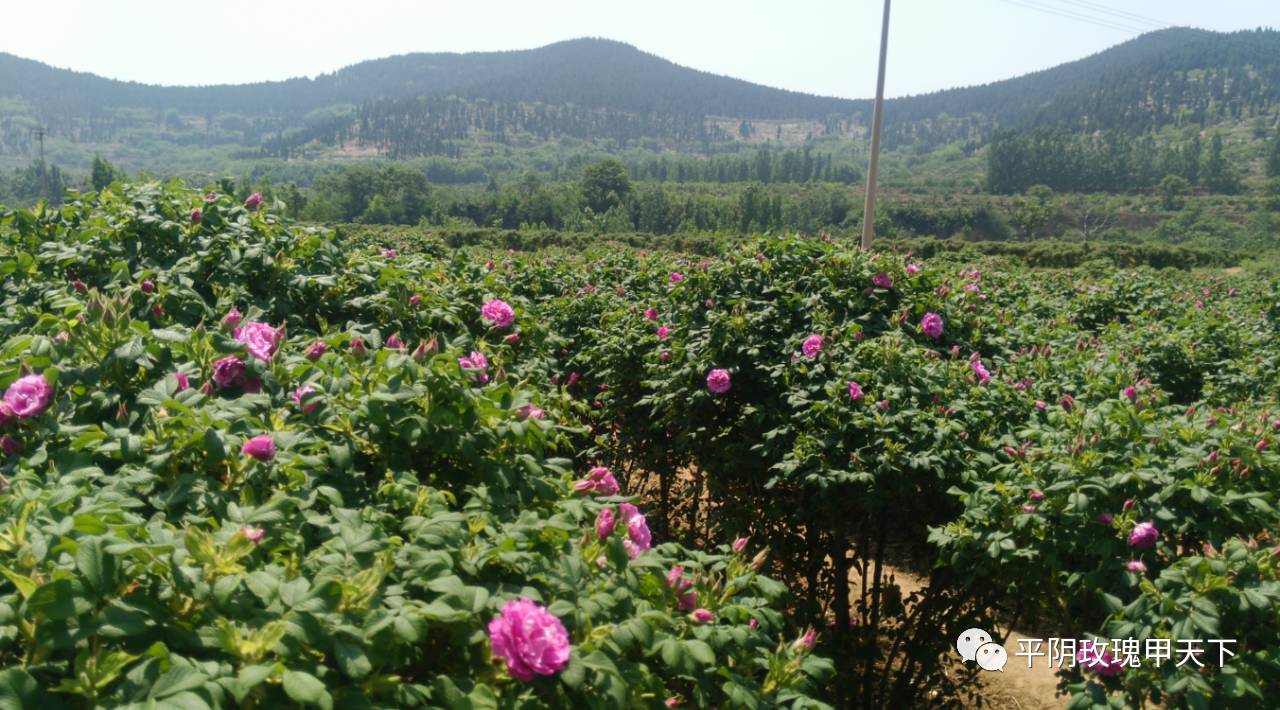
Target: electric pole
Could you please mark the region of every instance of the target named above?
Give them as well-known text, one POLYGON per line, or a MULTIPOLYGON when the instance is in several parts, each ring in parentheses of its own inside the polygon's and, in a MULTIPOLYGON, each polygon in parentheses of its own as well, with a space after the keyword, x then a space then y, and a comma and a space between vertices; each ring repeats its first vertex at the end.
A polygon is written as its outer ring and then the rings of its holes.
POLYGON ((47 174, 44 155, 44 148, 43 144, 46 133, 45 129, 38 126, 32 131, 38 139, 40 148, 39 151, 39 169, 41 184, 41 190, 42 194, 45 199, 49 199, 49 192, 47 174))
POLYGON ((867 179, 866 197, 864 206, 863 227, 861 247, 864 251, 870 249, 874 232, 877 174, 880 146, 884 89, 890 9, 890 0, 884 2, 877 86, 873 117, 870 161, 867 179))

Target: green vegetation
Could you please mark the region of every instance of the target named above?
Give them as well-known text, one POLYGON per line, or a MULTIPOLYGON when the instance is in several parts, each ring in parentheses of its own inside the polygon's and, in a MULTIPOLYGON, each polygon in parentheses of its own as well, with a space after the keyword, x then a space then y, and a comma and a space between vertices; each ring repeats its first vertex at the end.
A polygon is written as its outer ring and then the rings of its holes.
MULTIPOLYGON (((976 669, 949 664, 958 632, 997 623, 1087 639, 1234 640, 1223 666, 1210 646, 1198 665, 1075 664, 1060 675, 1072 706, 1256 707, 1277 693, 1276 475, 1280 473, 1280 280, 1255 265, 1231 275, 1202 267, 1237 263, 1241 254, 1162 246, 1097 249, 1083 242, 917 240, 874 254, 831 238, 702 236, 703 257, 666 250, 678 238, 618 234, 638 248, 537 231, 356 225, 334 232, 298 226, 211 187, 117 183, 63 205, 0 214, 0 413, 0 693, 24 707, 170 705, 621 707, 676 702, 715 707, 896 707, 977 701, 976 669), (515 664, 498 620, 524 597, 565 632, 555 651, 515 664), (917 570, 923 588, 908 595, 891 568, 917 570), (1058 255, 1069 268, 1032 271, 1025 264, 1058 255)), ((614 164, 588 174, 611 212, 627 184, 614 164)))

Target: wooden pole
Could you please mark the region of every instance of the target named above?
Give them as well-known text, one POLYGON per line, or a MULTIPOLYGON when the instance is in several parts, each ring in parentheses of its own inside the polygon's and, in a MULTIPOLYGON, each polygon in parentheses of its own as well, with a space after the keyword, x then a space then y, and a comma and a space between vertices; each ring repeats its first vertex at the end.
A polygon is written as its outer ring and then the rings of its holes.
POLYGON ((874 231, 877 174, 880 146, 888 35, 890 11, 890 0, 885 0, 884 3, 877 86, 873 117, 871 151, 864 208, 863 227, 861 246, 862 250, 870 250, 874 231))

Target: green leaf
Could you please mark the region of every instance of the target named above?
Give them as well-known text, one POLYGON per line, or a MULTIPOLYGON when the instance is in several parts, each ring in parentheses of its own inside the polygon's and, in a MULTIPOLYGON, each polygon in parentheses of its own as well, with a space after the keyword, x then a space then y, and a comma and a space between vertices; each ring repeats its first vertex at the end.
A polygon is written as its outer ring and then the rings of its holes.
POLYGON ((706 642, 696 639, 690 639, 683 642, 686 650, 695 660, 702 664, 710 666, 716 663, 715 655, 712 649, 706 642))
POLYGON ((97 537, 89 537, 81 541, 76 553, 76 566, 85 582, 99 596, 105 596, 115 588, 116 564, 115 557, 105 552, 102 539, 97 537))
POLYGON ((36 583, 28 577, 17 573, 0 564, 0 571, 18 590, 21 596, 25 599, 30 597, 37 587, 36 583))
POLYGON ((295 701, 328 709, 332 709, 332 698, 321 681, 311 674, 302 671, 286 670, 283 676, 283 687, 287 695, 295 701))
POLYGON ((63 579, 53 581, 45 584, 36 589, 26 602, 28 612, 33 615, 42 614, 50 619, 61 620, 69 618, 75 615, 74 590, 71 580, 63 579))
POLYGON ((189 665, 175 665, 158 677, 147 694, 148 699, 162 699, 189 690, 193 690, 201 687, 209 680, 208 676, 189 665))
POLYGON ((340 639, 335 642, 335 655, 340 669, 351 678, 356 679, 362 678, 370 673, 372 669, 372 665, 363 648, 356 644, 340 639))

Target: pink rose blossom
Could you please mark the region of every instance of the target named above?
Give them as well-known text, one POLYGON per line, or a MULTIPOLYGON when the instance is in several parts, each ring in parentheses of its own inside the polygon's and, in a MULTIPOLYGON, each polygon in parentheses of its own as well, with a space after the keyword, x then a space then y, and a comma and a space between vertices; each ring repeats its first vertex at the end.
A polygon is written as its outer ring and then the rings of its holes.
POLYGON ((222 325, 229 329, 236 329, 242 320, 242 316, 233 304, 233 306, 224 317, 222 320, 222 325))
POLYGON ((244 207, 250 210, 256 210, 261 205, 263 198, 260 192, 254 192, 244 201, 244 207))
POLYGON ((748 540, 746 537, 740 536, 733 541, 731 548, 734 553, 740 553, 746 547, 748 540))
POLYGON ((717 368, 710 371, 706 379, 707 386, 710 391, 716 394, 723 394, 730 390, 731 384, 730 373, 726 370, 721 368, 717 368))
POLYGON ((643 552, 651 548, 651 534, 644 515, 640 514, 636 506, 629 503, 623 503, 618 506, 621 518, 626 527, 627 537, 624 541, 624 545, 631 559, 635 559, 643 552))
POLYGON ((907 273, 914 275, 920 271, 920 266, 913 262, 906 265, 906 269, 907 273))
POLYGON ((644 311, 644 317, 648 320, 652 321, 656 321, 658 316, 658 311, 654 308, 650 307, 644 311))
POLYGON ((410 296, 409 301, 410 306, 417 306, 420 304, 421 298, 419 294, 415 294, 410 296))
POLYGON ((317 341, 308 347, 304 354, 306 358, 311 361, 319 360, 327 350, 328 346, 325 342, 317 341))
POLYGON ((659 340, 663 340, 669 335, 670 330, 667 326, 662 326, 658 328, 657 333, 659 340))
POLYGON ((201 222, 202 218, 202 211, 198 208, 194 208, 190 213, 190 220, 193 224, 197 224, 201 222))
POLYGON ((403 350, 407 347, 400 338, 398 333, 390 335, 385 344, 385 348, 395 350, 403 350))
POLYGON ((700 608, 693 611, 689 616, 690 620, 697 625, 704 625, 713 621, 714 621, 715 617, 714 613, 706 609, 702 609, 700 608))
POLYGON ((1146 572, 1147 568, 1144 562, 1140 560, 1131 560, 1125 565, 1128 571, 1141 574, 1146 572))
POLYGON ((214 384, 220 389, 225 389, 238 386, 243 387, 246 380, 246 367, 244 362, 235 356, 227 356, 214 363, 212 379, 214 384))
POLYGON ((595 529, 598 539, 602 541, 606 539, 612 535, 615 529, 617 520, 612 508, 604 508, 598 514, 595 523, 595 529))
POLYGON ((793 643, 792 648, 796 651, 806 652, 812 650, 816 643, 817 633, 814 628, 810 627, 806 632, 793 643))
POLYGON ((575 483, 574 490, 578 492, 593 492, 600 495, 610 496, 619 494, 620 488, 615 477, 607 467, 595 467, 589 471, 587 477, 575 483))
POLYGON ((528 682, 536 675, 549 676, 556 674, 567 665, 570 654, 570 642, 563 623, 543 607, 525 598, 506 603, 500 615, 489 622, 488 630, 494 655, 505 660, 511 676, 521 681, 528 682))
POLYGON ((674 271, 669 274, 669 281, 673 283, 678 283, 684 280, 683 274, 674 271))
POLYGON ((991 379, 991 374, 979 359, 972 361, 971 366, 973 371, 977 377, 979 384, 987 384, 991 379))
POLYGON ((1102 647, 1095 648, 1093 644, 1087 641, 1082 643, 1076 657, 1078 665, 1086 670, 1090 670, 1099 675, 1111 677, 1124 673, 1124 661, 1112 651, 1102 651, 1102 647))
POLYGON ((544 418, 544 410, 535 406, 528 404, 520 406, 516 411, 522 419, 535 419, 540 420, 544 418))
POLYGON ((1114 519, 1112 515, 1108 513, 1102 513, 1097 516, 1097 522, 1104 526, 1109 526, 1113 524, 1114 519))
POLYGON ((188 375, 180 370, 175 375, 177 386, 176 392, 182 392, 190 387, 188 375))
POLYGON ((1038 489, 1032 489, 1028 495, 1028 497, 1031 501, 1035 501, 1037 502, 1043 500, 1045 496, 1043 492, 1038 489))
POLYGON ((519 333, 511 333, 503 338, 503 343, 508 345, 512 345, 516 344, 520 341, 521 337, 519 333))
POLYGON ((881 289, 887 289, 892 288, 893 282, 889 274, 885 272, 879 272, 872 277, 872 282, 875 287, 881 289))
POLYGON ((265 536, 265 530, 262 528, 247 526, 240 530, 247 540, 256 545, 261 543, 265 536))
POLYGON ((250 354, 260 360, 269 362, 278 346, 282 336, 280 331, 263 322, 250 322, 243 327, 234 330, 233 334, 237 341, 245 344, 250 354))
POLYGON ((927 312, 923 317, 920 323, 921 330, 926 336, 936 339, 940 337, 944 331, 944 322, 941 316, 933 312, 927 312))
POLYGON ((807 337, 802 344, 802 352, 806 358, 814 358, 823 350, 824 344, 824 339, 822 335, 814 334, 807 337))
POLYGON ((483 319, 494 324, 494 327, 505 328, 511 325, 515 319, 514 309, 504 301, 498 299, 494 299, 485 303, 482 307, 481 312, 483 319))
POLYGON ((264 462, 273 460, 276 454, 273 438, 269 435, 262 435, 249 439, 242 447, 242 453, 264 462))
POLYGON ((1138 523, 1129 534, 1128 541, 1130 545, 1139 548, 1150 548, 1154 546, 1159 536, 1159 531, 1153 522, 1144 522, 1138 523))
POLYGON ((318 398, 304 404, 304 400, 308 394, 312 394, 316 392, 315 388, 307 385, 296 388, 292 396, 298 407, 302 410, 304 414, 309 414, 316 410, 321 404, 318 398))
POLYGON ((140 289, 145 293, 151 293, 155 291, 155 284, 150 280, 143 280, 140 285, 140 289))
POLYGON ((20 419, 28 419, 38 416, 49 408, 52 399, 53 389, 42 374, 31 374, 20 378, 11 384, 5 392, 3 399, 14 416, 20 419))
POLYGON ((860 385, 855 381, 850 381, 848 388, 849 396, 852 402, 856 402, 862 400, 864 397, 864 393, 860 385))
POLYGON ((367 347, 362 338, 357 337, 350 340, 350 349, 353 355, 360 357, 364 356, 367 351, 367 347))

